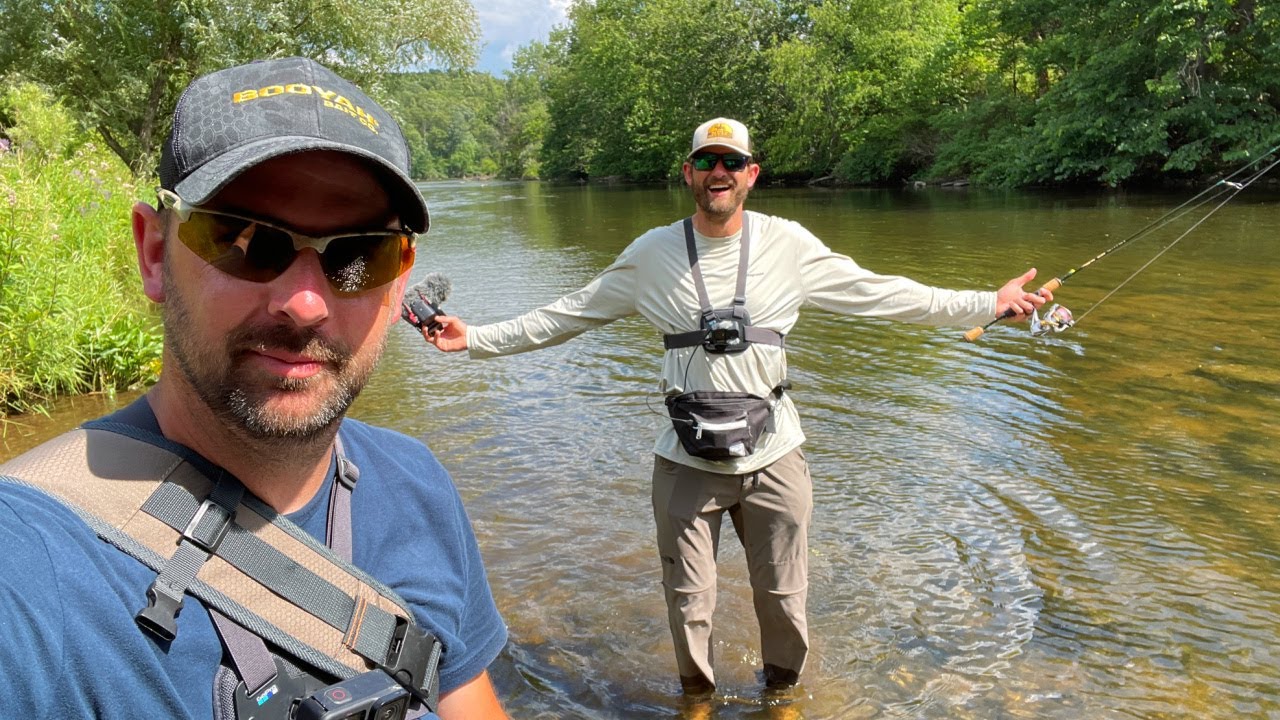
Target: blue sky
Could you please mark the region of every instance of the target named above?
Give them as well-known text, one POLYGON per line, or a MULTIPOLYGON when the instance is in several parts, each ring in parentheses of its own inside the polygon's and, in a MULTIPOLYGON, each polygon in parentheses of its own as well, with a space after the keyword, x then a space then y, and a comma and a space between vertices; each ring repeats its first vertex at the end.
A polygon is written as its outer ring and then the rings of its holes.
POLYGON ((500 77, 511 67, 511 58, 516 49, 534 40, 546 40, 551 29, 564 21, 566 11, 572 0, 471 0, 478 16, 482 33, 482 46, 477 68, 500 77))

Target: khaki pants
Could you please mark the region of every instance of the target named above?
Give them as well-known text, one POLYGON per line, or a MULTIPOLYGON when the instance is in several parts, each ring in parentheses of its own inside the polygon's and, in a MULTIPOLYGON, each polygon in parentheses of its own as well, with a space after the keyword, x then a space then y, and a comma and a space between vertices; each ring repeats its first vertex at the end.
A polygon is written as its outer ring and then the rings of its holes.
POLYGON ((812 511, 812 486, 804 453, 798 448, 764 469, 738 476, 708 472, 656 457, 653 475, 653 505, 666 600, 681 682, 687 693, 713 690, 712 618, 716 601, 716 562, 723 514, 728 512, 746 555, 760 633, 766 683, 783 686, 793 684, 802 670, 808 649, 805 607, 807 596, 807 531, 812 511))

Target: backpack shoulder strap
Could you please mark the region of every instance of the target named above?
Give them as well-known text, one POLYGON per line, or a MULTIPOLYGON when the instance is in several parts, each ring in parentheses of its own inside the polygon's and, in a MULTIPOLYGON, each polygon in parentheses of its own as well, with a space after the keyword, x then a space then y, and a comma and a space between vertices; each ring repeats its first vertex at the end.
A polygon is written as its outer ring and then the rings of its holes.
MULTIPOLYGON (((437 665, 443 649, 437 638, 418 628, 404 602, 371 576, 343 561, 301 529, 249 494, 228 474, 212 480, 186 460, 152 442, 99 428, 82 428, 64 434, 0 466, 0 481, 35 487, 67 506, 104 539, 160 574, 154 587, 164 594, 166 575, 189 581, 177 594, 189 593, 262 638, 319 670, 344 679, 377 667, 386 670, 432 709, 438 694, 437 665), (192 546, 197 549, 194 571, 189 567, 192 546)), ((148 591, 150 603, 139 616, 140 626, 156 631, 143 615, 157 603, 148 591)))
MULTIPOLYGON (((701 329, 664 335, 664 350, 670 350, 696 346, 701 344, 707 336, 707 328, 715 315, 705 285, 700 266, 693 229, 692 217, 684 219, 682 224, 690 267, 700 306, 701 329)), ((783 347, 784 337, 775 331, 750 325, 746 309, 746 288, 750 251, 750 215, 744 211, 741 224, 740 251, 732 311, 735 317, 747 323, 743 329, 744 339, 748 342, 783 347)))

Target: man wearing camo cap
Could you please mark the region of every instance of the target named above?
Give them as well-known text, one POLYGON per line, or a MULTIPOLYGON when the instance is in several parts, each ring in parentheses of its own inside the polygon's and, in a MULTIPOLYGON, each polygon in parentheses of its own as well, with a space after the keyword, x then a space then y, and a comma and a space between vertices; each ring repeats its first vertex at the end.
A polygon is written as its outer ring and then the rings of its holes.
MULTIPOLYGON (((0 697, 15 716, 115 719, 150 718, 276 718, 349 716, 367 706, 379 718, 403 718, 409 692, 414 697, 407 717, 506 718, 486 672, 508 637, 489 588, 471 525, 449 475, 420 440, 344 417, 380 358, 388 328, 397 322, 418 236, 428 229, 427 205, 409 176, 409 152, 396 121, 361 90, 314 60, 287 58, 232 67, 195 79, 179 99, 162 157, 157 205, 136 204, 132 224, 143 291, 164 313, 163 370, 157 384, 134 403, 0 467, 0 653, 13 660, 0 675, 0 697), (159 557, 150 557, 86 518, 105 514, 93 504, 62 503, 35 487, 63 472, 47 460, 71 442, 87 444, 60 467, 82 466, 116 492, 182 472, 216 489, 159 557), (262 606, 245 604, 260 620, 228 608, 200 582, 213 557, 279 584, 280 593, 262 606), (336 636, 324 653, 352 653, 368 672, 360 685, 348 685, 336 659, 308 655, 299 638, 274 630, 279 605, 307 604, 302 624, 336 636), (296 557, 273 554, 276 544, 247 559, 266 566, 236 564, 231 539, 246 543, 254 512, 271 522, 273 532, 334 560, 312 576, 296 557), (365 574, 365 587, 399 599, 410 618, 385 612, 378 596, 344 596, 346 564, 365 574), (137 458, 159 454, 169 475, 145 476, 137 458), (97 450, 128 440, 140 449, 126 456, 97 450), (210 533, 203 519, 221 514, 222 532, 210 533)), ((150 502, 134 516, 144 525, 175 504, 150 502)))

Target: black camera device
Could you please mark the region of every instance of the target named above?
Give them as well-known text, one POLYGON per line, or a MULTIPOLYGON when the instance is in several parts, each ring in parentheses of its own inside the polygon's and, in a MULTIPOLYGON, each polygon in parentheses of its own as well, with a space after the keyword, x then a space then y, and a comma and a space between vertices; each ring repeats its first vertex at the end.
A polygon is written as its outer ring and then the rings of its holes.
POLYGON ((742 317, 736 316, 733 308, 723 310, 714 310, 702 317, 702 324, 706 333, 701 344, 707 353, 724 354, 732 354, 744 351, 748 346, 745 329, 750 323, 749 317, 741 309, 742 317))
POLYGON ((301 701, 296 707, 292 716, 296 720, 403 720, 409 708, 412 697, 406 689, 387 673, 381 670, 374 670, 347 679, 316 691, 301 701))
POLYGON ((234 693, 235 718, 255 720, 404 720, 413 695, 384 670, 374 670, 328 685, 324 680, 273 654, 277 674, 250 696, 243 680, 236 685, 234 693))
POLYGON ((444 327, 435 318, 442 313, 438 307, 419 295, 415 298, 408 298, 402 305, 402 319, 420 330, 425 327, 429 332, 437 332, 444 327))

